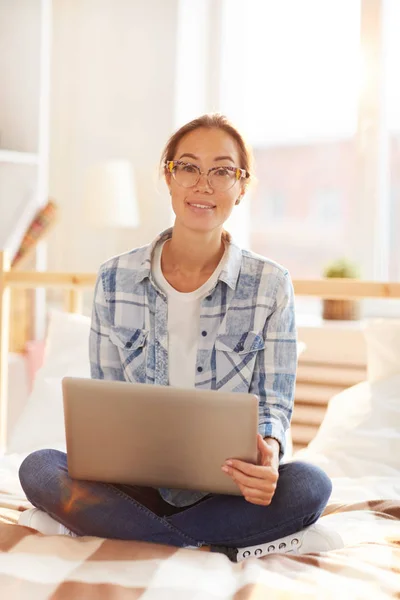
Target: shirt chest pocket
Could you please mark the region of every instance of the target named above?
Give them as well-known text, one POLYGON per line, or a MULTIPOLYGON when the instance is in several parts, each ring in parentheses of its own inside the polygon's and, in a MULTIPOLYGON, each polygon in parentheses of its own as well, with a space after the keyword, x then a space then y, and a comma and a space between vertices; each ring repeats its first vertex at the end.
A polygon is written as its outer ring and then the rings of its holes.
POLYGON ((218 335, 215 343, 216 359, 216 377, 217 389, 223 389, 227 391, 244 392, 248 392, 250 387, 256 360, 258 353, 265 348, 265 343, 263 337, 255 332, 251 331, 240 335, 228 334, 224 334, 218 335))
POLYGON ((140 329, 132 329, 119 326, 112 326, 109 336, 110 341, 115 345, 118 351, 122 366, 124 370, 125 376, 128 381, 140 383, 145 383, 146 379, 146 354, 148 331, 140 329))

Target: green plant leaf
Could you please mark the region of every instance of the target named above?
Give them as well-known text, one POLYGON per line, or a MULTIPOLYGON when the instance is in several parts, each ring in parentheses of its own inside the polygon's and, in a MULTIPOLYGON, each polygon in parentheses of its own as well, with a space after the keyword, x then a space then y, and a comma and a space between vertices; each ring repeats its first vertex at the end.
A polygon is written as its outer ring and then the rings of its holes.
POLYGON ((332 261, 326 265, 323 271, 323 277, 328 278, 360 278, 360 272, 359 268, 356 264, 346 257, 342 257, 332 261))

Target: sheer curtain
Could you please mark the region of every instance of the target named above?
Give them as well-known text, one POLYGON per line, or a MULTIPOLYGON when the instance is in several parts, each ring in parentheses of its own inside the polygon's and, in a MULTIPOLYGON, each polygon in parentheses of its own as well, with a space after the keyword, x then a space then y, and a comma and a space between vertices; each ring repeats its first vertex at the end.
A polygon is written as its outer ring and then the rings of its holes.
MULTIPOLYGON (((396 0, 281 0, 277 2, 273 0, 222 0, 220 74, 219 108, 241 127, 254 149, 258 182, 252 194, 247 223, 249 244, 252 249, 281 263, 288 268, 294 278, 319 278, 330 261, 344 256, 359 267, 362 279, 400 280, 400 166, 400 79, 398 75, 398 58, 400 54, 400 2, 396 0)), ((399 314, 397 302, 364 301, 364 316, 376 314, 399 314)), ((320 310, 317 302, 304 302, 312 313, 320 310)))
POLYGON ((396 0, 390 0, 387 4, 386 35, 386 61, 385 65, 386 73, 386 90, 385 107, 387 111, 387 118, 390 141, 389 159, 390 179, 390 242, 389 271, 391 279, 400 281, 400 237, 398 233, 400 229, 400 79, 399 75, 400 39, 400 2, 396 0))
MULTIPOLYGON (((255 251, 270 257, 288 268, 294 278, 319 278, 330 261, 344 257, 357 264, 363 279, 400 280, 400 243, 398 234, 400 222, 400 79, 397 74, 400 51, 400 0, 256 0, 198 0, 194 5, 188 0, 181 0, 186 18, 181 21, 180 70, 178 77, 186 98, 179 111, 191 117, 200 112, 215 110, 225 113, 241 130, 254 149, 257 182, 228 224, 235 238, 255 251), (187 68, 192 75, 187 80, 187 68)), ((379 303, 366 301, 367 313, 372 314, 379 303)), ((385 302, 384 310, 390 312, 390 302, 385 302)))
POLYGON ((343 255, 357 260, 356 241, 351 233, 357 212, 350 207, 356 203, 357 117, 360 82, 360 2, 349 0, 279 0, 250 0, 244 3, 239 0, 226 0, 223 4, 220 106, 242 129, 253 147, 258 181, 251 198, 248 238, 252 249, 284 264, 295 277, 319 277, 326 263, 343 255))

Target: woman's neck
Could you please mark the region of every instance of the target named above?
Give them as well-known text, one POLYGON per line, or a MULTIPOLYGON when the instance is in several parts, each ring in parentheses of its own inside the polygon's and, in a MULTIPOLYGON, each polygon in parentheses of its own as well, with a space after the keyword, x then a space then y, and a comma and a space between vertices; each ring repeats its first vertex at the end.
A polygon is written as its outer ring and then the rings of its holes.
POLYGON ((164 245, 162 257, 162 265, 163 271, 179 273, 184 276, 192 277, 213 273, 220 261, 225 251, 225 245, 222 239, 222 229, 219 228, 211 232, 195 232, 186 230, 175 224, 173 230, 171 239, 164 245))

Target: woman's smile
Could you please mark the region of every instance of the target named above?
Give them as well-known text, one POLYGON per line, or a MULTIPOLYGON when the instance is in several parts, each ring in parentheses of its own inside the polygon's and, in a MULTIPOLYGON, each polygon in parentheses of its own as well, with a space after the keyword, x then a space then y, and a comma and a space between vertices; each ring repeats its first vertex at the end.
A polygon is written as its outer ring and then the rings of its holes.
POLYGON ((210 201, 198 200, 196 201, 186 201, 185 203, 189 210, 194 213, 203 215, 210 214, 216 209, 216 205, 210 201))

